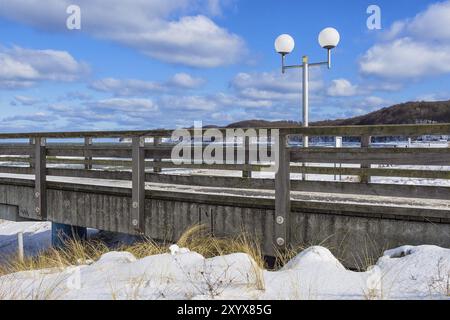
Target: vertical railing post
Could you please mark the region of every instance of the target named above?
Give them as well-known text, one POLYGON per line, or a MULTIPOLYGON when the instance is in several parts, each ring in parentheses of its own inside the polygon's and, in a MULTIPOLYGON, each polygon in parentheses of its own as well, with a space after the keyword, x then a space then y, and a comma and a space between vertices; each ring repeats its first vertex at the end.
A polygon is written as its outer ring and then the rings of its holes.
POLYGON ((145 221, 145 215, 144 217, 145 207, 145 153, 144 149, 145 141, 143 137, 136 136, 132 138, 132 211, 132 224, 134 229, 139 233, 144 233, 145 221))
POLYGON ((45 138, 37 137, 35 140, 34 164, 35 174, 35 212, 38 218, 44 221, 47 217, 47 206, 46 183, 46 142, 45 138))
MULTIPOLYGON (((159 153, 156 149, 154 152, 155 155, 153 160, 155 165, 161 162, 161 156, 160 158, 159 153)), ((154 137, 153 144, 155 147, 161 145, 162 139, 161 137, 154 137)), ((153 172, 156 173, 160 173, 162 172, 162 168, 153 166, 153 172)))
POLYGON ((93 140, 92 137, 86 137, 84 138, 85 152, 85 164, 84 166, 86 170, 90 170, 93 168, 92 161, 92 154, 91 150, 87 149, 93 144, 93 140))
MULTIPOLYGON (((30 152, 29 160, 30 160, 29 164, 30 168, 34 168, 34 160, 35 162, 34 152, 30 152)), ((35 142, 35 139, 34 138, 30 138, 29 140, 29 144, 30 146, 34 146, 35 142)))
POLYGON ((287 145, 287 135, 280 135, 277 142, 279 151, 278 160, 277 171, 275 175, 275 241, 278 247, 281 248, 286 247, 290 241, 290 221, 289 221, 291 213, 290 192, 290 151, 287 145))
MULTIPOLYGON (((251 146, 250 141, 250 137, 246 135, 245 137, 244 135, 244 142, 243 140, 245 151, 245 160, 244 164, 248 166, 250 166, 251 165, 250 160, 250 156, 251 152, 250 148, 251 146)), ((243 178, 250 178, 252 177, 252 173, 250 169, 246 170, 245 169, 242 173, 243 178)))
MULTIPOLYGON (((371 136, 367 135, 363 135, 362 137, 361 135, 361 148, 369 148, 370 146, 371 140, 371 136)), ((370 183, 370 176, 368 173, 364 172, 363 172, 360 177, 360 182, 365 183, 370 183)), ((361 169, 369 169, 371 166, 370 162, 364 161, 362 161, 361 164, 361 169)))
MULTIPOLYGON (((342 148, 343 146, 343 137, 341 136, 335 136, 334 139, 335 139, 334 144, 335 142, 335 148, 342 148)), ((340 164, 335 163, 334 165, 335 171, 334 179, 336 182, 337 178, 337 175, 336 170, 339 165, 339 169, 343 168, 342 167, 342 164, 338 163, 340 164)), ((339 170, 339 181, 342 181, 342 177, 341 170, 339 170)))

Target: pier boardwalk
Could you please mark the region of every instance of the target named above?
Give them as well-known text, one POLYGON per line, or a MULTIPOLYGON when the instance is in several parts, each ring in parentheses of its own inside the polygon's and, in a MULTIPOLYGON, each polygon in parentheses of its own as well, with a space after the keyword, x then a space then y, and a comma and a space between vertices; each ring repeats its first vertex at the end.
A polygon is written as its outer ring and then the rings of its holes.
MULTIPOLYGON (((260 172, 268 164, 250 160, 251 141, 244 139, 242 144, 246 146, 245 161, 225 164, 177 164, 172 161, 173 143, 168 142, 173 132, 169 130, 0 134, 0 219, 19 221, 27 220, 52 221, 57 227, 76 226, 81 233, 86 227, 116 232, 145 235, 156 240, 174 241, 187 228, 195 224, 206 225, 215 236, 226 236, 244 232, 259 239, 264 253, 269 256, 286 247, 319 244, 326 246, 349 267, 356 267, 371 256, 379 256, 382 249, 404 245, 432 244, 450 248, 450 148, 416 148, 372 147, 371 142, 378 137, 416 137, 426 135, 437 136, 450 134, 450 124, 429 125, 393 125, 379 126, 267 128, 267 131, 277 130, 278 152, 276 173, 260 172), (337 148, 310 147, 306 148, 289 144, 289 137, 298 135, 313 137, 352 137, 362 142, 351 147, 337 148)), ((270 152, 275 141, 265 142, 270 152)), ((238 142, 232 146, 235 153, 241 147, 238 142)))

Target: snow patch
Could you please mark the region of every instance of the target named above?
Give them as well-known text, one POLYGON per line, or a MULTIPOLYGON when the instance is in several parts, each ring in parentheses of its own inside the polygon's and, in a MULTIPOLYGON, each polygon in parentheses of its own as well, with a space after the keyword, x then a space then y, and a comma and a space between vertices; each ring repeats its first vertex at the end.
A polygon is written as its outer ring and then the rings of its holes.
POLYGON ((274 272, 260 269, 248 254, 239 253, 205 259, 202 255, 172 246, 171 252, 138 259, 128 252, 111 252, 104 255, 96 262, 89 265, 73 266, 63 270, 53 269, 22 272, 0 277, 0 292, 8 298, 31 299, 44 288, 48 299, 298 299, 449 299, 450 295, 447 287, 450 275, 450 250, 434 246, 406 246, 386 251, 376 264, 365 272, 355 272, 345 269, 328 249, 318 246, 309 248, 295 257, 282 269, 274 272))
POLYGON ((345 268, 334 256, 329 250, 323 247, 318 246, 314 246, 305 250, 289 261, 283 268, 283 270, 299 270, 303 265, 320 264, 329 264, 336 267, 337 269, 344 270, 345 268))
POLYGON ((190 250, 186 248, 180 248, 178 245, 174 244, 169 247, 170 253, 173 255, 181 254, 185 254, 190 252, 190 250))

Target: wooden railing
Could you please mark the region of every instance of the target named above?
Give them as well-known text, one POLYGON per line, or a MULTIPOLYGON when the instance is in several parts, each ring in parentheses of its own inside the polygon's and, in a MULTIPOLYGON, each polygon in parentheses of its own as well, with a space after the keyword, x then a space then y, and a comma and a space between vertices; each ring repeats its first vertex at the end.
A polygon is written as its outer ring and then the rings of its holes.
MULTIPOLYGON (((176 165, 171 160, 172 143, 163 142, 172 135, 172 130, 86 132, 0 134, 0 163, 0 173, 35 175, 35 209, 37 218, 46 220, 46 186, 47 176, 118 180, 132 181, 132 224, 137 231, 143 232, 144 218, 145 182, 165 184, 228 188, 275 190, 275 242, 282 247, 289 239, 288 228, 290 213, 291 191, 416 198, 450 200, 450 188, 446 186, 408 185, 371 182, 371 177, 388 177, 434 179, 450 179, 450 148, 398 148, 390 147, 374 148, 370 146, 372 138, 387 136, 415 137, 425 135, 450 135, 450 124, 432 125, 354 126, 347 127, 271 128, 267 130, 279 130, 278 143, 280 147, 277 173, 270 178, 259 176, 258 172, 268 167, 267 163, 249 163, 248 154, 244 163, 221 164, 188 164, 176 165), (305 148, 289 144, 289 136, 305 135, 311 137, 328 137, 339 136, 356 138, 361 144, 354 147, 333 148, 315 147, 305 148), (217 175, 177 174, 161 170, 175 168, 241 171, 243 175, 236 177, 217 175), (315 181, 311 179, 292 179, 292 174, 307 175, 340 175, 354 177, 346 181, 315 181), (413 169, 392 166, 416 165, 413 169), (51 139, 65 140, 66 142, 50 143, 51 139), (118 142, 118 138, 127 138, 129 142, 118 142), (434 171, 428 166, 445 167, 434 171), (98 142, 99 139, 111 139, 111 142, 98 142), (380 167, 375 165, 389 165, 389 167, 380 167)), ((251 142, 246 138, 243 142, 248 147, 251 142)), ((235 145, 235 154, 239 145, 235 145)))

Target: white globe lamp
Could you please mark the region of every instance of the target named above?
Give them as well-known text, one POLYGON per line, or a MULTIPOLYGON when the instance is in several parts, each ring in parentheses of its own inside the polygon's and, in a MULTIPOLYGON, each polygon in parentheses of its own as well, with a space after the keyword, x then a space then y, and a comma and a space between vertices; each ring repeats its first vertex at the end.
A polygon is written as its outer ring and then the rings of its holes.
POLYGON ((294 40, 290 35, 286 34, 281 34, 275 41, 275 50, 280 54, 285 55, 289 54, 293 51, 295 46, 295 42, 294 40))
POLYGON ((336 29, 329 27, 330 28, 326 28, 320 32, 318 39, 319 43, 322 48, 330 50, 336 48, 340 41, 340 35, 338 31, 336 29))

